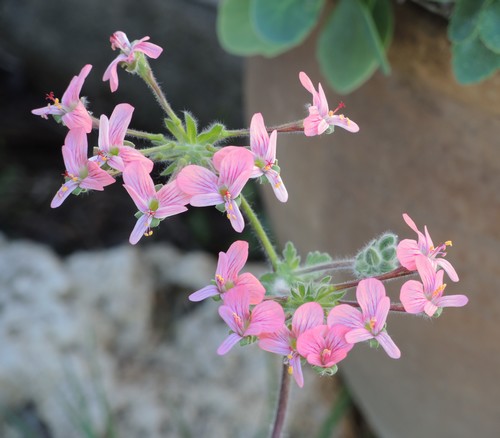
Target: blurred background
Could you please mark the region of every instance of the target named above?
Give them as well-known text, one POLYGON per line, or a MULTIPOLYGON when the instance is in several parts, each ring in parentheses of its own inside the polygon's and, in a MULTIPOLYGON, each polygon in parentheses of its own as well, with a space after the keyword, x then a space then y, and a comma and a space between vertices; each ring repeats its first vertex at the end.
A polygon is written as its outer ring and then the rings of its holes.
MULTIPOLYGON (((188 213, 163 221, 152 237, 131 248, 127 241, 134 222, 135 207, 119 183, 89 196, 70 197, 58 210, 49 209, 50 201, 62 182, 64 127, 30 114, 31 109, 45 106, 45 94, 51 91, 60 98, 71 78, 87 63, 94 65, 80 95, 88 97, 93 115, 110 114, 117 103, 128 102, 136 108, 131 127, 154 132, 162 131, 162 115, 151 94, 138 78, 119 71, 120 87, 114 94, 100 78, 116 53, 110 49, 109 35, 121 29, 133 40, 147 35, 165 50, 151 65, 175 111, 190 110, 203 127, 216 119, 234 129, 247 126, 253 112, 262 112, 268 125, 301 119, 310 96, 298 82, 298 71, 306 71, 314 83, 327 83, 315 59, 317 29, 293 50, 271 59, 257 56, 246 60, 223 51, 216 36, 217 0, 110 0, 106 2, 95 0, 0 0, 0 216, 0 437, 266 437, 272 416, 280 360, 255 349, 240 348, 221 359, 214 352, 228 331, 218 317, 216 303, 190 305, 186 296, 207 284, 214 275, 216 256, 238 238, 252 241, 251 270, 261 272, 264 268, 251 233, 236 235, 215 209, 191 209, 188 213)), ((279 138, 278 156, 291 201, 279 206, 269 190, 249 192, 280 243, 293 239, 302 253, 320 249, 338 257, 349 256, 375 236, 390 228, 404 238, 415 238, 400 217, 407 211, 421 228, 427 223, 436 242, 454 240, 449 256, 462 281, 449 287, 450 293, 467 293, 471 301, 465 309, 452 309, 433 322, 392 316, 388 328, 404 356, 393 362, 381 352, 357 347, 341 369, 342 383, 307 372, 305 389, 294 388, 286 436, 447 437, 496 436, 500 426, 496 400, 500 352, 497 339, 500 304, 496 293, 499 270, 500 154, 498 145, 500 82, 498 74, 475 86, 458 85, 451 70, 451 48, 447 36, 447 18, 411 2, 394 2, 394 37, 388 56, 392 70, 390 77, 377 72, 365 85, 347 96, 326 91, 332 109, 340 99, 347 103, 346 114, 362 127, 359 135, 336 131, 334 135, 309 140, 299 135, 279 138)), ((397 284, 390 293, 397 301, 397 284)))

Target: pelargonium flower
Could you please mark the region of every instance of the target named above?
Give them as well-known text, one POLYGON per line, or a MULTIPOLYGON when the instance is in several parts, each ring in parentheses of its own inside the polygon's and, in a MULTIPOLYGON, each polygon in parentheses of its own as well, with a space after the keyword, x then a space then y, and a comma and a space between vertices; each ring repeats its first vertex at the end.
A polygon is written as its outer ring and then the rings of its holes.
POLYGON ((329 110, 327 99, 320 83, 318 85, 318 92, 315 88, 310 79, 304 72, 299 72, 299 78, 302 84, 313 96, 313 104, 308 108, 309 112, 309 116, 304 121, 304 131, 306 136, 311 136, 320 135, 329 129, 332 133, 335 126, 339 126, 346 130, 354 133, 359 131, 359 126, 348 118, 343 115, 334 114, 345 105, 342 103, 333 111, 329 110))
POLYGON ((442 296, 446 286, 443 282, 444 271, 440 270, 436 272, 435 268, 429 258, 423 255, 418 255, 415 259, 416 267, 422 281, 410 280, 404 283, 401 289, 400 296, 401 301, 407 313, 416 314, 424 312, 429 316, 433 316, 439 308, 448 307, 461 307, 467 304, 468 298, 464 295, 456 295, 442 296))
POLYGON ((88 64, 83 67, 78 76, 73 77, 68 87, 64 93, 61 99, 55 98, 52 92, 47 95, 47 99, 51 100, 53 103, 45 107, 32 110, 32 113, 46 119, 48 115, 60 116, 63 122, 70 130, 75 129, 82 128, 86 133, 90 133, 92 129, 92 119, 86 108, 84 103, 79 96, 84 82, 93 66, 88 64))
POLYGON ((360 306, 360 310, 346 304, 342 304, 335 307, 331 310, 328 316, 327 323, 329 327, 343 326, 349 329, 346 333, 346 341, 353 344, 371 339, 376 339, 390 357, 396 359, 401 356, 400 350, 385 330, 385 325, 390 306, 390 300, 386 293, 384 285, 380 280, 373 278, 368 278, 359 282, 356 292, 357 300, 360 306))
POLYGON ((138 53, 142 53, 151 58, 155 59, 159 57, 163 50, 160 46, 146 41, 150 39, 149 35, 139 40, 135 40, 131 44, 125 33, 121 31, 116 31, 110 38, 111 46, 113 50, 119 49, 121 52, 111 63, 107 68, 103 76, 103 81, 109 80, 110 84, 110 88, 112 92, 116 91, 119 83, 118 79, 117 68, 118 64, 123 63, 130 65, 136 61, 138 53))
POLYGON ((227 253, 219 252, 219 257, 215 277, 215 283, 207 286, 195 292, 189 296, 189 299, 194 302, 200 301, 212 296, 220 295, 224 298, 226 292, 235 287, 241 287, 245 289, 250 297, 250 305, 261 303, 265 294, 265 289, 256 277, 250 273, 246 273, 238 274, 245 264, 248 257, 248 242, 244 241, 235 241, 229 248, 227 253))
POLYGON ((288 364, 288 372, 292 374, 298 386, 303 388, 304 382, 301 364, 300 356, 297 350, 297 340, 299 336, 308 330, 323 324, 324 320, 324 311, 320 304, 314 302, 310 302, 304 304, 297 308, 292 318, 291 330, 285 325, 279 330, 273 333, 264 334, 259 337, 259 347, 264 350, 285 356, 288 364))
POLYGON ((248 336, 259 336, 265 333, 271 333, 279 329, 283 326, 285 319, 285 315, 282 307, 274 301, 263 301, 250 310, 250 296, 244 287, 238 286, 228 291, 224 296, 224 304, 219 307, 219 314, 233 332, 224 341, 219 347, 217 351, 218 355, 224 355, 237 343, 244 338, 248 336))
POLYGON ((95 163, 88 160, 87 155, 88 147, 87 136, 83 128, 70 130, 66 136, 64 145, 62 147, 62 154, 66 169, 64 174, 66 181, 57 192, 51 203, 52 208, 59 207, 70 194, 77 189, 96 190, 102 191, 104 187, 116 181, 95 163))
POLYGON ((326 325, 322 324, 306 331, 299 336, 297 340, 297 350, 300 355, 306 358, 307 362, 312 365, 324 368, 331 368, 346 357, 348 353, 352 348, 354 344, 348 343, 345 339, 345 333, 350 329, 342 326, 329 327, 326 325))
POLYGON ((183 168, 177 178, 180 189, 190 196, 190 204, 197 207, 219 205, 224 205, 227 216, 236 232, 241 232, 244 227, 244 219, 235 200, 251 176, 254 161, 251 152, 243 148, 236 148, 229 153, 225 154, 223 149, 215 154, 213 160, 215 169, 219 172, 218 176, 207 168, 197 165, 189 165, 183 168), (221 161, 219 153, 224 153, 224 157, 221 161))
POLYGON ((139 210, 142 214, 139 218, 130 236, 129 241, 131 244, 135 244, 140 240, 143 235, 150 236, 152 233, 152 228, 158 225, 159 221, 173 215, 181 213, 187 210, 185 206, 190 200, 178 187, 176 180, 171 181, 156 191, 155 186, 149 174, 148 168, 143 166, 139 161, 131 163, 125 167, 123 174, 124 186, 139 210))
POLYGON ((452 246, 452 242, 448 241, 436 247, 434 245, 426 226, 424 226, 425 235, 419 231, 413 220, 405 213, 403 217, 408 226, 418 234, 418 241, 411 239, 405 239, 400 242, 397 247, 397 256, 402 266, 411 271, 417 270, 416 259, 419 255, 423 255, 428 258, 435 270, 439 267, 444 269, 452 281, 457 282, 459 278, 451 263, 443 258, 446 254, 445 250, 447 246, 452 246))
POLYGON ((124 103, 116 106, 109 120, 106 115, 101 115, 99 126, 98 153, 93 159, 101 166, 106 163, 112 168, 122 172, 127 165, 132 162, 139 161, 150 173, 153 168, 153 162, 142 154, 137 150, 129 146, 125 146, 123 143, 128 126, 131 120, 134 109, 131 105, 124 103))

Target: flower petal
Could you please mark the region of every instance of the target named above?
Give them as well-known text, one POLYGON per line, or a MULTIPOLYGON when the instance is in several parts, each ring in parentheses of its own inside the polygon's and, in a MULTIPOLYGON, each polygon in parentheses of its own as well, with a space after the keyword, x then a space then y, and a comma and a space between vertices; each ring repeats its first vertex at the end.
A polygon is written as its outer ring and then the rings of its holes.
POLYGON ((213 285, 209 285, 189 295, 188 299, 193 302, 198 302, 210 297, 215 296, 219 294, 219 291, 217 287, 213 285))
POLYGON ((257 336, 263 333, 270 333, 278 331, 283 325, 285 321, 285 316, 284 311, 281 305, 274 301, 264 301, 255 306, 251 315, 251 321, 245 332, 245 335, 252 335, 257 336))
POLYGON ((422 283, 415 280, 410 280, 405 282, 401 288, 400 295, 400 300, 403 305, 406 312, 413 314, 417 314, 423 312, 426 304, 428 301, 424 294, 423 287, 422 283))
POLYGON ((224 355, 230 351, 242 338, 241 336, 235 333, 232 333, 227 337, 219 347, 217 350, 217 354, 220 355, 224 355))
POLYGON ((292 331, 294 336, 297 337, 301 334, 310 329, 319 325, 323 325, 324 321, 324 312, 322 307, 319 303, 315 302, 310 302, 301 305, 295 312, 292 319, 292 331))
MULTIPOLYGON (((179 188, 185 193, 192 196, 194 195, 209 194, 217 194, 220 196, 217 176, 209 170, 201 166, 195 165, 188 165, 181 170, 176 179, 179 188)), ((206 205, 216 205, 214 204, 203 204, 206 205)))
POLYGON ((127 103, 117 104, 110 117, 109 122, 109 137, 110 145, 117 146, 122 146, 125 136, 127 130, 129 125, 134 111, 134 107, 127 103))
POLYGON ((151 221, 151 217, 147 215, 142 215, 137 221, 133 229, 129 238, 130 244, 134 245, 142 238, 149 227, 151 221))
POLYGON ((387 332, 383 331, 384 332, 379 333, 376 338, 379 343, 384 349, 388 355, 390 357, 394 359, 399 359, 401 356, 401 352, 387 332))

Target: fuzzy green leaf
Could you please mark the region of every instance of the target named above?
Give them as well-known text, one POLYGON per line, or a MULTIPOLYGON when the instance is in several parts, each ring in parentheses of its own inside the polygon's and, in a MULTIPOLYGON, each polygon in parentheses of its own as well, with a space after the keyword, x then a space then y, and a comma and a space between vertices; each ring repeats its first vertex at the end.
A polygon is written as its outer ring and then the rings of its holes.
POLYGON ((196 141, 197 135, 197 123, 195 119, 189 112, 185 111, 184 114, 186 129, 187 138, 190 143, 194 143, 196 141))
POLYGON ((260 38, 253 27, 250 16, 252 0, 222 0, 219 5, 217 20, 217 33, 220 44, 226 51, 232 54, 246 56, 260 54, 267 56, 274 56, 286 50, 285 46, 267 42, 260 38))
POLYGON ((186 135, 182 127, 170 119, 165 119, 165 124, 167 128, 174 137, 179 141, 185 141, 186 139, 186 135))
POLYGON ((269 42, 286 46, 288 48, 297 45, 303 41, 317 23, 319 15, 323 7, 325 0, 282 0, 278 1, 262 0, 252 0, 251 17, 255 29, 260 37, 269 42))
POLYGON ((497 54, 500 54, 500 0, 496 0, 482 9, 480 14, 478 27, 479 27, 480 38, 486 47, 497 54))
POLYGON ((372 10, 363 0, 341 0, 327 22, 318 40, 317 53, 322 72, 326 77, 333 88, 341 93, 349 93, 358 87, 370 77, 379 65, 383 65, 385 73, 389 71, 389 65, 385 56, 385 52, 391 41, 393 30, 393 20, 391 4, 389 0, 378 0, 373 3, 372 10))
POLYGON ((220 138, 221 133, 225 129, 224 125, 219 123, 215 123, 208 128, 204 130, 198 135, 197 140, 198 144, 203 144, 210 143, 208 144, 216 143, 220 138))
POLYGON ((321 264, 327 263, 332 261, 332 257, 327 253, 322 253, 318 251, 314 251, 307 254, 306 260, 304 266, 309 267, 321 264))
POLYGON ((284 262, 289 269, 293 270, 297 269, 300 263, 300 256, 297 255, 297 251, 295 247, 292 242, 287 242, 284 249, 282 255, 283 253, 284 262))
POLYGON ((473 37, 478 30, 477 27, 480 13, 482 8, 492 0, 457 0, 455 4, 448 29, 448 36, 451 41, 455 43, 459 43, 473 37))
POLYGON ((492 75, 500 66, 500 56, 486 47, 477 36, 466 40, 461 43, 452 45, 452 65, 454 73, 459 83, 464 84, 471 84, 476 83, 492 75))

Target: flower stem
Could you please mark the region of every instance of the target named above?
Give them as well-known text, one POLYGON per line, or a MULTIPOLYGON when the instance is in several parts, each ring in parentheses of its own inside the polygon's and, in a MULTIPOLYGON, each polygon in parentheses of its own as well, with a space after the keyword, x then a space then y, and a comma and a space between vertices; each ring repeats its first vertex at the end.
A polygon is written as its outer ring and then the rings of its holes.
MULTIPOLYGON (((410 271, 405 268, 401 266, 390 272, 378 276, 372 277, 382 281, 394 279, 401 277, 408 276, 414 274, 414 272, 410 271)), ((352 288, 357 286, 361 280, 353 280, 355 281, 350 281, 334 285, 335 291, 338 291, 352 288)))
POLYGON ((271 436, 273 438, 280 438, 284 424, 287 406, 289 397, 290 387, 290 375, 288 372, 288 366, 284 364, 282 367, 282 374, 281 381, 278 404, 273 428, 271 436))
POLYGON ((328 271, 332 271, 351 270, 353 265, 354 261, 353 259, 347 259, 345 260, 336 260, 326 263, 316 265, 302 268, 294 271, 295 274, 300 275, 315 272, 328 271))
MULTIPOLYGON (((389 310, 395 312, 401 312, 405 313, 406 311, 404 307, 401 303, 391 303, 389 310)), ((339 300, 338 303, 341 304, 346 304, 355 307, 359 308, 360 304, 356 301, 346 300, 339 300)))
POLYGON ((146 156, 159 152, 166 152, 166 151, 174 149, 177 144, 178 143, 172 142, 148 148, 136 149, 141 153, 146 156))
POLYGON ((151 89, 161 107, 168 116, 172 121, 179 126, 182 126, 182 123, 178 116, 177 116, 167 100, 158 83, 155 78, 151 69, 148 64, 148 68, 140 72, 141 77, 151 89))
POLYGON ((132 137, 146 139, 152 141, 164 141, 165 137, 161 134, 157 134, 131 129, 127 129, 126 134, 127 135, 132 137))
POLYGON ((276 271, 278 267, 279 262, 279 258, 274 247, 269 238, 260 221, 258 217, 249 204, 243 195, 241 193, 240 197, 241 201, 241 205, 246 216, 257 235, 270 262, 274 271, 276 271))

